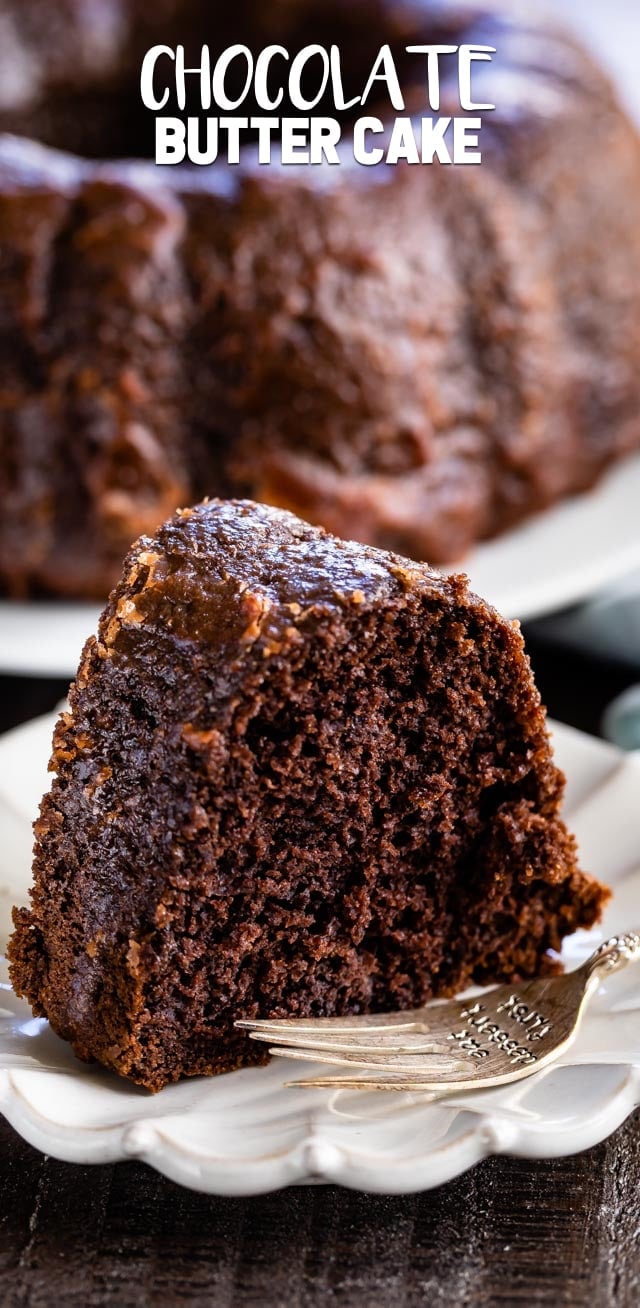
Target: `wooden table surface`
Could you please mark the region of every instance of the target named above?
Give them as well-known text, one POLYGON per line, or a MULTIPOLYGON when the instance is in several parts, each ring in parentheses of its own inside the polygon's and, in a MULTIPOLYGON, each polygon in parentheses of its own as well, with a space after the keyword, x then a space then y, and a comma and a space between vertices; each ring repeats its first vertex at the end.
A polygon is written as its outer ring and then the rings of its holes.
MULTIPOLYGON (((306 1308, 323 1304, 357 1308, 411 1308, 415 1305, 480 1308, 539 1305, 599 1308, 640 1308, 640 1114, 636 1114, 608 1141, 582 1155, 546 1162, 491 1158, 447 1186, 417 1196, 373 1197, 328 1186, 291 1189, 247 1200, 210 1197, 183 1190, 137 1162, 89 1168, 60 1163, 37 1153, 0 1120, 0 1308, 95 1308, 143 1305, 236 1308, 306 1308)), ((539 684, 554 717, 595 732, 605 703, 634 679, 632 671, 550 651, 531 636, 530 647, 539 684)), ((64 691, 62 684, 0 679, 0 730, 53 707, 64 691)))

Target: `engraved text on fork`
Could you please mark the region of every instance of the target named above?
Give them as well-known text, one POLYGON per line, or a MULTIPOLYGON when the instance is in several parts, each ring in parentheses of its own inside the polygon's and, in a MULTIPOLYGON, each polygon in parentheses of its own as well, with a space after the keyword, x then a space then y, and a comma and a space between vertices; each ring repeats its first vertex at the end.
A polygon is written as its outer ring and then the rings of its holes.
POLYGON ((520 1042, 524 1039, 528 1042, 541 1040, 552 1031, 552 1025, 544 1016, 521 1001, 517 995, 513 994, 496 1007, 496 1014, 504 1012, 506 1017, 520 1026, 519 1038, 514 1038, 508 1030, 493 1020, 485 1005, 479 1001, 462 1010, 461 1017, 467 1024, 461 1030, 449 1033, 448 1039, 455 1041, 459 1050, 477 1061, 489 1057, 491 1045, 498 1046, 507 1057, 512 1065, 531 1066, 537 1062, 537 1056, 533 1049, 520 1042))

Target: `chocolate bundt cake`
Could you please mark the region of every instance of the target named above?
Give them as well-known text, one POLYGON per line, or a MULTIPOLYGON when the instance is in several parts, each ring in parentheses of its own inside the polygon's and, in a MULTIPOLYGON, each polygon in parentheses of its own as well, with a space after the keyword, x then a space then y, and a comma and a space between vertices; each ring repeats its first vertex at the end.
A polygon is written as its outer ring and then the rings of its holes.
POLYGON ((469 592, 464 576, 445 579, 423 564, 333 537, 283 511, 246 502, 213 501, 179 513, 155 534, 136 542, 83 659, 54 738, 54 780, 37 822, 32 908, 16 910, 9 952, 13 984, 75 1049, 154 1091, 184 1075, 211 1074, 262 1060, 263 1054, 232 1025, 240 1017, 350 1013, 408 1007, 478 982, 529 976, 549 967, 565 933, 593 924, 608 892, 577 869, 575 844, 558 815, 564 781, 552 761, 544 716, 518 629, 469 592))
MULTIPOLYGON (((48 148, 8 135, 0 141, 1 296, 0 586, 9 593, 107 594, 132 538, 153 528, 179 503, 209 494, 246 495, 292 509, 338 532, 435 562, 459 559, 473 543, 594 482, 609 462, 640 445, 640 144, 602 73, 573 42, 511 6, 453 0, 290 0, 217 7, 214 23, 205 0, 94 0, 15 0, 4 7, 0 57, 6 61, 0 127, 39 138, 48 148), (400 58, 407 44, 445 38, 495 46, 494 60, 475 69, 475 92, 498 107, 483 117, 481 166, 277 167, 159 168, 151 163, 105 162, 112 154, 153 151, 153 115, 140 103, 139 68, 144 48, 161 40, 220 46, 242 37, 256 47, 280 39, 292 52, 313 38, 338 41, 353 84, 384 40, 396 50, 408 108, 425 112, 424 62, 400 58)), ((442 113, 458 91, 444 78, 442 113)))

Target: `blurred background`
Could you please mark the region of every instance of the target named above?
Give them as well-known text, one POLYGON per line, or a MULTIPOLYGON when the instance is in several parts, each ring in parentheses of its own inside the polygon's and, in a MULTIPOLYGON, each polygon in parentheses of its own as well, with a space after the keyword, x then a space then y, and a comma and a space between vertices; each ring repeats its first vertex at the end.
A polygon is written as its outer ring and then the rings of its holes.
MULTIPOLYGON (((626 516, 619 515, 619 500, 602 498, 584 533, 593 556, 569 578, 562 540, 571 530, 569 519, 549 519, 549 526, 537 524, 514 537, 506 570, 503 546, 491 546, 468 561, 473 583, 511 615, 524 618, 526 638, 545 701, 554 716, 597 734, 603 734, 624 748, 640 748, 640 593, 640 518, 626 508, 626 516), (546 548, 550 572, 565 570, 566 585, 548 585, 544 596, 523 590, 533 557, 539 562, 546 548), (617 555, 603 584, 596 555, 611 559, 617 555)), ((64 692, 85 633, 95 624, 96 609, 56 603, 16 605, 0 600, 0 726, 6 728, 52 706, 64 692)), ((636 0, 551 0, 545 5, 554 21, 565 21, 611 73, 619 95, 640 126, 640 3, 636 0)), ((21 0, 0 0, 0 111, 24 97, 25 105, 42 71, 11 45, 12 16, 21 11, 21 0)), ((88 65, 117 37, 118 1, 57 0, 58 11, 76 19, 79 61, 88 65)), ((31 0, 29 9, 35 29, 51 27, 47 76, 54 76, 58 55, 53 8, 44 0, 31 0)), ((167 6, 175 12, 174 0, 158 0, 156 6, 137 0, 141 14, 147 14, 149 34, 154 34, 167 6)), ((134 153, 127 106, 124 102, 121 119, 114 128, 134 153)), ((61 106, 63 133, 73 134, 73 105, 61 106)), ((230 23, 229 7, 211 6, 223 23, 230 23)), ((100 96, 94 104, 96 123, 100 124, 100 96)), ((260 25, 260 5, 256 5, 256 31, 260 25)), ((514 0, 513 11, 529 8, 514 0)), ((292 6, 280 5, 285 18, 292 6)), ((20 114, 16 111, 15 129, 20 129, 20 114)), ((53 123, 54 136, 61 126, 53 123)))
POLYGON ((640 53, 640 6, 636 0, 555 0, 554 4, 547 0, 545 6, 551 15, 567 23, 607 67, 612 75, 628 108, 633 111, 640 123, 640 78, 638 74, 638 57, 640 53))
MULTIPOLYGON (((636 684, 636 676, 640 682, 640 570, 627 574, 617 583, 598 591, 585 603, 527 626, 529 646, 547 694, 550 711, 557 716, 579 717, 586 730, 604 735, 625 749, 640 749, 640 685, 636 684), (551 685, 554 672, 564 672, 562 695, 571 697, 572 703, 563 707, 551 685)), ((623 102, 640 127, 640 3, 636 0, 558 0, 546 6, 551 14, 569 24, 609 71, 623 102)), ((637 529, 640 534, 640 514, 637 529)))

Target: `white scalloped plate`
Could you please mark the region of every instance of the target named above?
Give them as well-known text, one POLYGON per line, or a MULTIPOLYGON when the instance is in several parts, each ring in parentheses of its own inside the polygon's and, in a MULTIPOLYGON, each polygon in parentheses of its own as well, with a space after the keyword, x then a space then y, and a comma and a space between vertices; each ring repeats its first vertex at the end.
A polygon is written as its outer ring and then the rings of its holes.
MULTIPOLYGON (((590 1009, 576 1043, 559 1065, 509 1087, 459 1095, 439 1104, 427 1104, 410 1095, 339 1093, 285 1089, 282 1084, 299 1066, 279 1061, 265 1068, 184 1082, 151 1097, 104 1071, 80 1064, 43 1020, 35 1019, 5 983, 0 1007, 0 1109, 21 1135, 42 1151, 65 1160, 86 1163, 138 1157, 181 1184, 212 1193, 242 1195, 269 1191, 288 1184, 328 1181, 368 1191, 407 1193, 442 1184, 490 1154, 503 1152, 529 1157, 549 1157, 577 1152, 602 1140, 640 1103, 640 973, 633 970, 611 978, 590 1009)), ((640 924, 640 756, 624 756, 612 747, 564 727, 554 727, 557 759, 568 775, 567 814, 580 842, 583 864, 614 886, 614 894, 604 925, 593 933, 577 933, 566 946, 566 960, 575 966, 605 934, 640 924)), ((10 903, 26 901, 31 843, 30 822, 46 784, 46 767, 54 718, 48 715, 0 738, 0 944, 5 943, 10 903)))
MULTIPOLYGON (((456 565, 455 570, 468 572, 473 589, 506 615, 523 621, 539 617, 581 600, 640 567, 640 529, 637 506, 640 501, 640 456, 635 456, 610 472, 592 492, 566 501, 534 517, 526 523, 482 545, 456 565)), ((62 601, 0 602, 0 672, 47 677, 74 677, 85 638, 96 629, 99 610, 95 605, 62 601)))

